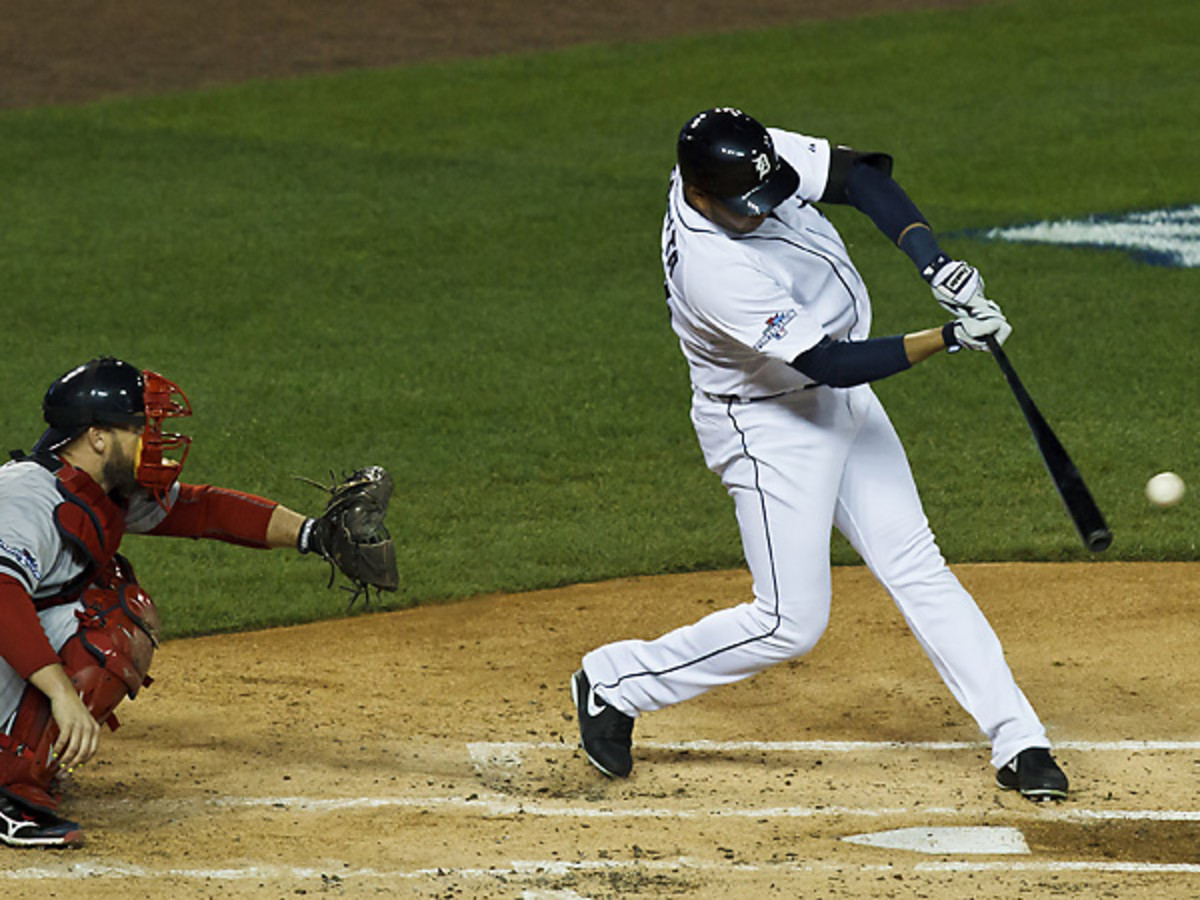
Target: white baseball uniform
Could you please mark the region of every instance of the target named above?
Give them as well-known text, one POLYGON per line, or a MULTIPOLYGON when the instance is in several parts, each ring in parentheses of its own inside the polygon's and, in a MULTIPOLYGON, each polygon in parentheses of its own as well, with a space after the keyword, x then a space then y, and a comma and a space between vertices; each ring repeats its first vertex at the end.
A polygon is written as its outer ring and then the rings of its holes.
POLYGON ((1041 722, 1011 675, 996 635, 974 601, 945 564, 924 515, 903 447, 869 384, 841 390, 815 384, 788 363, 825 337, 860 340, 869 335, 871 311, 867 290, 834 226, 811 204, 822 196, 829 170, 830 146, 825 140, 769 128, 776 150, 801 175, 797 193, 777 206, 760 228, 744 236, 725 232, 686 203, 678 171, 673 172, 662 242, 672 324, 688 363, 693 388, 692 419, 706 461, 732 496, 754 588, 754 601, 717 612, 652 641, 622 640, 586 654, 583 667, 598 697, 630 717, 671 705, 811 651, 827 626, 831 599, 829 540, 835 525, 887 590, 951 692, 991 741, 993 765, 1001 766, 1024 748, 1050 746, 1041 722))

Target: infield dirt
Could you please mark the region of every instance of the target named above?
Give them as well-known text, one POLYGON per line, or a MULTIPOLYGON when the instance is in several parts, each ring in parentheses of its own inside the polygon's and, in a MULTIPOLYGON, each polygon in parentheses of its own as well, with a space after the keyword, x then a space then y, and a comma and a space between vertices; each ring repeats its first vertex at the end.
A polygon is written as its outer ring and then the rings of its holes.
MULTIPOLYGON (((811 656, 643 719, 635 730, 635 772, 627 781, 605 781, 579 754, 567 680, 584 651, 611 639, 652 636, 750 596, 744 571, 635 579, 366 616, 295 628, 167 643, 155 659, 155 684, 119 711, 126 724, 67 786, 65 811, 88 827, 86 847, 70 852, 0 852, 6 897, 290 897, 299 895, 564 898, 599 897, 850 897, 1007 898, 1015 895, 1142 898, 1200 897, 1200 728, 1196 723, 1200 666, 1190 625, 1200 587, 1200 564, 967 565, 956 569, 998 630, 1018 680, 1045 719, 1074 791, 1067 803, 1038 806, 996 790, 979 735, 939 680, 884 593, 862 568, 837 569, 831 630, 811 656), (847 836, 891 829, 989 825, 1020 829, 1027 854, 923 854, 846 843, 847 836)), ((583 4, 493 0, 460 7, 409 1, 350 0, 333 21, 324 2, 165 4, 139 0, 103 5, 77 0, 45 5, 0 0, 0 107, 85 102, 115 94, 176 90, 237 80, 685 33, 701 20, 713 31, 908 7, 972 5, 970 0, 854 0, 583 4)))
POLYGON ((158 653, 154 684, 122 709, 126 724, 68 787, 67 810, 88 825, 88 844, 74 852, 3 852, 7 897, 280 897, 327 892, 340 896, 499 897, 977 897, 1047 896, 1188 897, 1200 895, 1200 731, 1196 726, 1200 671, 1188 622, 1200 587, 1200 564, 966 565, 955 570, 984 607, 1006 646, 1011 667, 1047 724, 1073 788, 1066 803, 1037 805, 996 789, 979 733, 953 701, 882 590, 861 567, 835 569, 833 624, 811 656, 638 721, 632 778, 609 782, 580 754, 567 681, 581 654, 602 640, 655 635, 749 596, 748 574, 732 572, 632 579, 371 615, 271 631, 169 642, 158 653), (895 828, 1016 827, 1029 845, 1027 855, 927 854, 847 844, 848 836, 895 828), (1119 741, 1164 742, 1161 749, 1113 749, 1119 741))

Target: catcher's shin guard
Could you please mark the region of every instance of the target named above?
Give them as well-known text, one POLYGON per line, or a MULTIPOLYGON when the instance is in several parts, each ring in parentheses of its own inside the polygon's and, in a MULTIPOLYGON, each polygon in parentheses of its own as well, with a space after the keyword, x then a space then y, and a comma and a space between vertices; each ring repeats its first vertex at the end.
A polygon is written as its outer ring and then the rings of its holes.
MULTIPOLYGON (((119 556, 82 596, 83 609, 76 613, 81 625, 60 650, 60 659, 84 703, 96 719, 114 730, 119 726, 113 711, 126 696, 134 698, 142 686, 150 685, 149 668, 158 641, 159 617, 152 599, 138 586, 129 563, 119 556)), ((60 768, 52 750, 59 733, 46 696, 30 685, 25 690, 8 734, 0 734, 0 790, 37 809, 53 811, 60 802, 53 785, 60 768)))

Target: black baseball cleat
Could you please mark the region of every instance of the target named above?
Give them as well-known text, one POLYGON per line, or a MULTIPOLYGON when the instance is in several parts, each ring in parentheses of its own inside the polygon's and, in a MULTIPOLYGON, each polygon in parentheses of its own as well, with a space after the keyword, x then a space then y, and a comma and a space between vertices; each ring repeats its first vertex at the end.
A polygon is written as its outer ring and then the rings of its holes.
POLYGON ((0 843, 15 847, 73 847, 83 843, 83 833, 80 825, 43 810, 35 810, 17 802, 0 792, 0 843))
POLYGON ((571 693, 576 706, 581 736, 581 746, 591 763, 607 777, 627 777, 632 770, 631 740, 634 718, 624 714, 596 697, 584 672, 581 668, 571 678, 571 693))
POLYGON ((1006 790, 1016 790, 1023 796, 1036 802, 1049 799, 1058 800, 1065 799, 1068 791, 1068 779, 1046 748, 1027 748, 1019 753, 997 771, 996 780, 999 787, 1006 790))

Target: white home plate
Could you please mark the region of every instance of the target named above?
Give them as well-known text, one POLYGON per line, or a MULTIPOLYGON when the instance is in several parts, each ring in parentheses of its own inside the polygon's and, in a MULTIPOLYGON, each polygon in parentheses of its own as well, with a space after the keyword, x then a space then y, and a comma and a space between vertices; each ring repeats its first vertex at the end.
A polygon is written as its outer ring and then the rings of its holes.
POLYGON ((962 827, 914 827, 854 835, 843 838, 847 842, 889 849, 898 849, 921 853, 950 855, 963 854, 1026 854, 1030 852, 1022 833, 1016 827, 966 826, 962 827))

